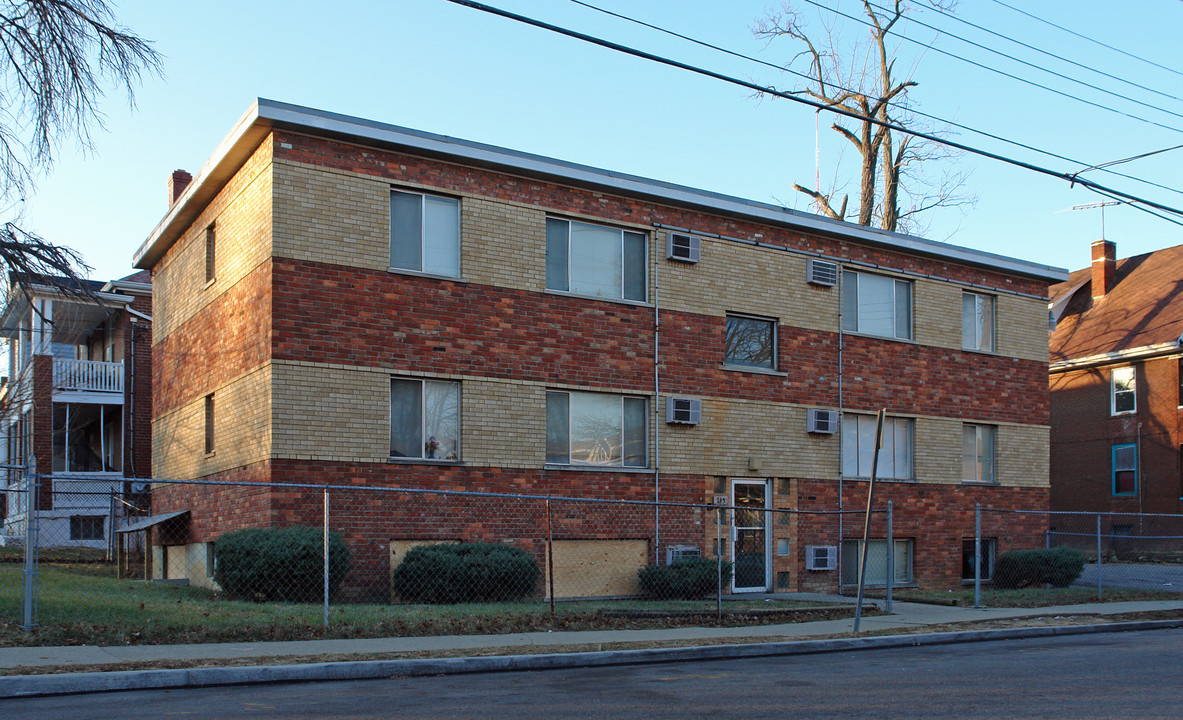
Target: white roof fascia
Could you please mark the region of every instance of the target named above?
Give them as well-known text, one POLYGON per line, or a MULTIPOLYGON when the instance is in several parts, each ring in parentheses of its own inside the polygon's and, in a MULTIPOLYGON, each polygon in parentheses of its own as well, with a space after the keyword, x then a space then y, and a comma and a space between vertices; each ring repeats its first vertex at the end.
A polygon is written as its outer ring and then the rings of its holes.
POLYGON ((551 178, 578 185, 589 185, 628 195, 641 196, 769 224, 785 225, 802 230, 992 269, 1057 282, 1068 280, 1067 270, 893 232, 874 229, 764 203, 493 146, 259 98, 238 123, 134 256, 136 267, 150 267, 166 249, 156 246, 163 240, 167 246, 176 239, 165 236, 168 229, 179 234, 185 228, 176 226, 179 218, 194 218, 199 210, 186 208, 212 176, 230 176, 271 126, 277 126, 332 135, 351 140, 410 149, 480 165, 551 178), (231 152, 244 140, 251 140, 250 147, 231 152), (232 168, 220 166, 229 159, 239 164, 232 168))
POLYGON ((151 295, 152 291, 152 287, 151 283, 146 283, 118 280, 108 281, 101 289, 104 292, 109 292, 113 290, 117 290, 129 293, 145 295, 151 295))
POLYGON ((1183 338, 1174 341, 1132 348, 1089 356, 1058 361, 1049 363, 1049 372, 1058 372, 1110 364, 1174 353, 1183 350, 1183 338))

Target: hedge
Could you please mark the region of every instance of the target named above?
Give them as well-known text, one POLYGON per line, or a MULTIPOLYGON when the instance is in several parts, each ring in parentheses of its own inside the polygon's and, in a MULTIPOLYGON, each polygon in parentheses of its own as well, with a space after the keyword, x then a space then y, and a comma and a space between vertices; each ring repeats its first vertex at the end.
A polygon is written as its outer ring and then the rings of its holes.
POLYGON ((392 574, 392 590, 401 600, 411 602, 441 603, 481 602, 521 600, 533 593, 540 571, 533 557, 522 549, 502 544, 463 543, 413 546, 392 574))
MULTIPOLYGON (((695 557, 683 557, 666 566, 650 565, 639 570, 638 579, 641 595, 647 599, 661 600, 676 599, 695 599, 715 595, 719 587, 719 563, 715 558, 695 557)), ((722 560, 722 582, 725 586, 730 583, 733 567, 730 561, 722 560)))
POLYGON ((1059 547, 1051 549, 1013 550, 1000 554, 996 559, 993 577, 995 588, 1010 589, 1049 584, 1056 587, 1066 587, 1076 580, 1083 571, 1085 560, 1084 554, 1078 550, 1066 547, 1059 547))
MULTIPOLYGON (((215 581, 228 596, 248 599, 299 602, 312 602, 323 598, 324 568, 324 534, 321 528, 296 526, 281 528, 270 527, 239 530, 220 536, 215 543, 215 581)), ((329 595, 334 595, 351 566, 350 552, 339 533, 331 532, 329 536, 329 595)))

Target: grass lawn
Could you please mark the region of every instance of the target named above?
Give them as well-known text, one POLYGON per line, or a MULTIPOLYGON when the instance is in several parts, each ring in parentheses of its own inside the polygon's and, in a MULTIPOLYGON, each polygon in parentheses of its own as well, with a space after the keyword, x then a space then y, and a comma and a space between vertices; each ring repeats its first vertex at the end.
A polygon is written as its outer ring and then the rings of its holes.
MULTIPOLYGON (((715 612, 716 601, 595 601, 558 603, 552 619, 548 602, 437 605, 331 605, 329 628, 324 628, 322 604, 258 603, 223 599, 209 590, 115 578, 112 566, 92 563, 42 563, 39 572, 38 628, 33 635, 21 631, 22 565, 0 562, 0 646, 93 644, 102 645, 185 643, 523 632, 556 630, 619 629, 701 624, 715 612), (641 615, 654 610, 704 613, 700 615, 654 618, 641 615), (642 611, 635 615, 621 614, 621 610, 642 611)), ((854 607, 846 605, 816 611, 817 603, 756 599, 725 602, 723 624, 752 624, 787 621, 786 615, 800 609, 805 620, 851 616, 854 607), (785 614, 767 614, 771 610, 784 610, 785 614)))
MULTIPOLYGON (((1163 591, 1108 588, 1103 589, 1102 598, 1098 601, 1096 588, 1068 587, 1064 588, 1028 588, 1005 590, 983 588, 981 595, 982 605, 988 607, 1002 607, 1033 608, 1084 603, 1150 600, 1179 600, 1183 597, 1180 593, 1163 591)), ((974 606, 974 592, 972 588, 948 591, 932 591, 908 589, 894 592, 893 599, 908 602, 930 602, 961 606, 974 606)))

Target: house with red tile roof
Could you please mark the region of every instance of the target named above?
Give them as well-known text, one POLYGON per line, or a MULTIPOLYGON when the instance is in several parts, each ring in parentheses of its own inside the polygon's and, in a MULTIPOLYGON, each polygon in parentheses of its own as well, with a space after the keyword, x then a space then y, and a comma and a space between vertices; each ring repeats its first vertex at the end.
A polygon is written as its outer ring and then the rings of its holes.
POLYGON ((1093 243, 1092 267, 1071 272, 1068 280, 1050 287, 1052 332, 1050 338, 1051 448, 1051 506, 1053 510, 1171 513, 1183 513, 1183 435, 1180 431, 1183 414, 1183 245, 1118 260, 1114 242, 1102 240, 1093 243))

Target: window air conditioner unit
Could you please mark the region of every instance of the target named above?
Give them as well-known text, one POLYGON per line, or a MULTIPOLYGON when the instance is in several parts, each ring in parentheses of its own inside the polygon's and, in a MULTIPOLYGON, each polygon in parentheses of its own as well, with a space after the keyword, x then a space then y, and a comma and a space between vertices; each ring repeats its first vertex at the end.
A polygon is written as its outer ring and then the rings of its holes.
POLYGON ((701 241, 699 237, 680 233, 670 232, 667 236, 667 259, 689 263, 697 263, 700 259, 700 247, 701 241))
POLYGON ((837 432, 839 419, 838 412, 833 410, 809 409, 807 412, 807 432, 821 434, 833 434, 837 432))
POLYGON ((667 414, 666 421, 670 424, 678 424, 697 425, 701 420, 701 399, 667 397, 667 414))
POLYGON ((681 545, 673 545, 667 547, 666 560, 668 565, 682 558, 693 557, 702 557, 701 549, 695 546, 681 545))
POLYGON ((838 267, 837 263, 816 259, 809 259, 807 263, 807 282, 811 284, 822 286, 836 286, 838 278, 838 267))
POLYGON ((827 571, 836 569, 837 565, 837 546, 806 546, 806 569, 813 571, 827 571))

